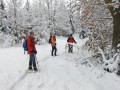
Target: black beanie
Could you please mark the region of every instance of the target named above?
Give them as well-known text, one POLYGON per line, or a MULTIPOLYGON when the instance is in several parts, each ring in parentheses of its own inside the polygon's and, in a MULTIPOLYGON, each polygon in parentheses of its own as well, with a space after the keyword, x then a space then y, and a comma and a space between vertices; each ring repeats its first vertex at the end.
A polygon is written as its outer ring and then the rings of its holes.
POLYGON ((30 37, 33 33, 34 32, 30 32, 30 37))

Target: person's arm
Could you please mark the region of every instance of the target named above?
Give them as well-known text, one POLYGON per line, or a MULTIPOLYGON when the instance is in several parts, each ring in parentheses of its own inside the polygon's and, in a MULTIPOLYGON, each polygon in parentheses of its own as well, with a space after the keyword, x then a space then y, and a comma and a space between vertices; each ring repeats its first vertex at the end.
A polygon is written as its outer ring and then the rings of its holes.
POLYGON ((74 43, 77 43, 74 38, 73 37, 74 43))
POLYGON ((68 37, 67 42, 69 42, 69 38, 68 37))
POLYGON ((35 37, 34 40, 34 48, 36 52, 36 49, 35 44, 38 42, 35 41, 35 37))

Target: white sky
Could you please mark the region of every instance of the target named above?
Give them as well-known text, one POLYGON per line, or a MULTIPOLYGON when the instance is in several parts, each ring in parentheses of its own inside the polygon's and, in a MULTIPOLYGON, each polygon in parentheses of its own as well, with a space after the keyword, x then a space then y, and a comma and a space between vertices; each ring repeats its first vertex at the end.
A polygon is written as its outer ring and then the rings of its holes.
MULTIPOLYGON (((34 0, 29 0, 32 4, 32 2, 34 0)), ((10 1, 8 0, 2 0, 6 2, 6 1, 10 1)), ((26 1, 27 1, 27 0, 23 0, 26 1)))
MULTIPOLYGON (((23 6, 26 4, 24 3, 28 0, 23 0, 23 6)), ((8 2, 11 0, 4 0, 2 1, 8 2)), ((29 0, 30 2, 31 4, 33 0, 29 0)), ((7 6, 7 3, 6 4, 7 6)))
MULTIPOLYGON (((35 1, 33 0, 29 0, 30 3, 33 3, 35 1)), ((23 6, 26 4, 24 3, 28 0, 22 0, 24 1, 23 6)), ((2 1, 8 2, 11 0, 4 0, 2 1)), ((71 0, 64 0, 65 2, 69 2, 71 0)))
MULTIPOLYGON (((32 4, 33 0, 29 0, 32 4)), ((2 0, 5 1, 10 1, 8 0, 2 0)), ((64 1, 68 1, 70 0, 66 0, 64 1)), ((23 0, 26 1, 27 1, 27 0, 23 0)))

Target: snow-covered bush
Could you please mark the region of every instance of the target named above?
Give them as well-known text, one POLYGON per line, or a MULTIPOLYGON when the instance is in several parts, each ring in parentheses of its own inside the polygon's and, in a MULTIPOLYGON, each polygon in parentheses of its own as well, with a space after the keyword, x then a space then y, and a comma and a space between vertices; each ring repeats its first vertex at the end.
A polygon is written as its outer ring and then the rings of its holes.
POLYGON ((104 69, 110 72, 117 72, 119 69, 118 64, 120 61, 120 53, 116 53, 113 57, 107 60, 105 56, 103 51, 101 50, 103 49, 98 48, 100 54, 101 54, 103 61, 103 69, 104 69))
MULTIPOLYGON (((77 64, 77 65, 81 64, 94 68, 96 67, 107 71, 110 72, 115 72, 115 73, 119 71, 120 68, 118 63, 120 62, 119 58, 120 60, 120 54, 119 52, 115 54, 109 56, 109 58, 106 57, 105 53, 107 52, 106 49, 103 49, 106 51, 104 51, 100 48, 98 44, 94 44, 96 43, 91 41, 95 40, 91 38, 93 37, 90 38, 89 36, 88 40, 86 40, 85 44, 80 48, 79 49, 78 53, 80 57, 79 59, 75 60, 77 64), (81 60, 82 57, 82 62, 81 60)), ((108 47, 108 50, 110 50, 111 47, 108 47)), ((109 51, 108 52, 110 53, 109 51)))
POLYGON ((117 53, 112 56, 108 59, 106 59, 105 53, 103 51, 99 46, 96 46, 97 52, 94 52, 94 50, 88 50, 86 46, 83 47, 85 48, 81 48, 84 50, 82 57, 84 54, 85 60, 84 58, 83 64, 86 64, 90 66, 97 67, 101 68, 109 72, 115 72, 115 73, 119 71, 119 68, 120 70, 118 63, 119 65, 120 59, 119 61, 120 57, 120 53, 117 53))
POLYGON ((81 51, 80 49, 80 53, 79 51, 81 57, 79 58, 82 58, 82 63, 81 60, 80 62, 78 58, 77 63, 79 64, 80 63, 84 65, 89 66, 93 68, 98 67, 96 68, 100 68, 109 72, 113 72, 116 73, 120 71, 120 65, 119 67, 120 59, 120 53, 117 53, 112 57, 108 59, 106 59, 106 57, 102 49, 98 46, 96 47, 98 51, 97 52, 93 52, 93 50, 88 50, 86 46, 82 46, 81 51))
POLYGON ((44 44, 46 41, 43 35, 39 35, 35 36, 35 38, 37 40, 35 40, 38 45, 44 44))
POLYGON ((3 47, 6 47, 13 46, 13 38, 10 36, 6 36, 6 38, 4 42, 3 47))
POLYGON ((8 47, 16 45, 18 41, 18 39, 10 35, 6 35, 4 39, 4 42, 3 47, 8 47))
POLYGON ((4 41, 4 35, 1 31, 0 33, 0 43, 3 43, 4 41))
POLYGON ((20 44, 19 43, 19 42, 18 38, 16 38, 13 36, 8 34, 8 35, 2 32, 0 34, 0 43, 2 47, 8 47, 16 45, 20 44))

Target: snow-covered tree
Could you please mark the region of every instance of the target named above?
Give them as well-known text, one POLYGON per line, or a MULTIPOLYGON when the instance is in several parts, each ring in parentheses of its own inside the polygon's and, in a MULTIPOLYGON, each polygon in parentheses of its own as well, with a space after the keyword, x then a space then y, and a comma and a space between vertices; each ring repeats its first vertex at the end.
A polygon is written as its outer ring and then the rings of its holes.
POLYGON ((20 24, 21 23, 20 19, 21 15, 20 14, 22 13, 20 13, 22 6, 22 0, 9 0, 7 3, 7 12, 9 23, 9 27, 10 27, 12 31, 11 32, 14 36, 18 37, 19 35, 18 36, 20 24))
POLYGON ((0 31, 5 32, 3 33, 8 33, 9 31, 8 22, 8 18, 6 12, 6 6, 3 0, 0 0, 0 31))
POLYGON ((69 17, 68 13, 67 8, 65 5, 65 1, 63 0, 46 0, 41 1, 35 1, 38 3, 34 4, 36 3, 32 4, 34 5, 33 7, 34 11, 33 11, 36 17, 34 17, 35 21, 34 19, 35 26, 36 24, 39 28, 40 27, 41 30, 40 31, 49 33, 52 32, 50 33, 55 33, 60 35, 64 35, 62 34, 66 35, 68 34, 70 30, 69 30, 70 28, 69 17))
POLYGON ((29 0, 26 0, 25 4, 23 10, 22 8, 22 13, 21 11, 23 19, 23 21, 22 26, 27 27, 25 28, 30 27, 31 27, 32 23, 32 10, 31 5, 29 0), (23 11, 24 13, 23 12, 22 14, 23 11))
POLYGON ((56 29, 58 34, 59 33, 60 35, 60 33, 65 36, 66 35, 72 33, 71 27, 70 24, 71 26, 69 19, 70 21, 69 15, 69 11, 67 10, 67 6, 65 5, 65 1, 59 1, 59 2, 56 6, 57 10, 56 8, 55 21, 55 31, 56 29))

